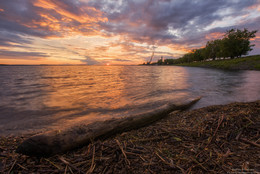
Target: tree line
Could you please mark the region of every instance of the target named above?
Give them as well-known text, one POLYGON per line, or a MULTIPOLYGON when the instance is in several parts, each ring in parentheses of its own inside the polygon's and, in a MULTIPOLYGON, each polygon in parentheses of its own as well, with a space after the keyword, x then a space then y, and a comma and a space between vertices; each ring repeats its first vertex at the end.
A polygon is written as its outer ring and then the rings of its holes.
POLYGON ((254 45, 250 43, 250 39, 255 37, 256 35, 257 30, 250 31, 246 29, 242 30, 236 29, 229 29, 224 35, 222 39, 218 39, 210 41, 208 41, 205 47, 199 49, 195 49, 188 53, 177 59, 167 59, 163 61, 162 60, 158 60, 157 64, 161 65, 164 64, 172 64, 187 63, 197 61, 215 60, 217 58, 224 58, 222 59, 228 58, 233 59, 239 57, 243 55, 247 55, 249 51, 251 51, 254 45))

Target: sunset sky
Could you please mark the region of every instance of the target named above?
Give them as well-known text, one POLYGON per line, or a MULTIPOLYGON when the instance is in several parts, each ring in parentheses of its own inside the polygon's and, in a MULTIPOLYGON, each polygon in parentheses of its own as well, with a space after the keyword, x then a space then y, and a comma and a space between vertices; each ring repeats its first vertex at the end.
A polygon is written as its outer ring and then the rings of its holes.
MULTIPOLYGON (((226 30, 233 28, 255 30, 260 30, 260 7, 260 0, 150 0, 0 0, 0 64, 86 64, 91 65, 118 64, 126 65, 131 64, 139 64, 148 60, 155 49, 155 60, 162 56, 165 58, 178 58, 192 49, 204 46, 208 40, 221 38, 226 30)), ((260 54, 260 31, 252 42, 256 45, 250 54, 260 54)))

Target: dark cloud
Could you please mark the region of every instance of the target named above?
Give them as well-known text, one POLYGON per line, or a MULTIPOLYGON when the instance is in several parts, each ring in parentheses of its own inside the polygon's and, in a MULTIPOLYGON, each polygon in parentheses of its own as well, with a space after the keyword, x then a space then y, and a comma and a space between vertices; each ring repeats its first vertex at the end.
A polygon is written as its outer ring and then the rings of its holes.
POLYGON ((179 43, 186 43, 189 37, 193 43, 197 39, 194 35, 200 36, 204 34, 203 28, 211 24, 215 21, 220 20, 226 17, 225 13, 230 16, 244 15, 243 10, 259 2, 256 0, 232 0, 228 1, 224 0, 196 1, 184 0, 180 1, 174 0, 124 0, 120 1, 116 0, 112 1, 104 0, 94 0, 85 2, 77 0, 73 1, 69 0, 48 0, 44 1, 36 0, 11 0, 13 1, 0 0, 1 7, 4 11, 0 13, 0 30, 40 37, 61 37, 70 30, 76 31, 85 34, 96 34, 102 30, 104 34, 116 35, 121 34, 135 41, 144 42, 151 44, 162 44, 174 42, 179 43), (108 22, 97 18, 108 18, 108 22), (171 29, 179 33, 168 33, 171 29))
POLYGON ((121 41, 116 41, 118 42, 111 42, 109 46, 112 47, 121 47, 121 50, 128 53, 146 53, 151 51, 153 50, 152 46, 151 48, 148 46, 138 46, 133 44, 133 43, 125 41, 119 42, 121 41))
POLYGON ((100 64, 100 62, 96 60, 95 59, 88 56, 85 56, 85 59, 79 61, 86 63, 88 65, 95 65, 100 64))
POLYGON ((88 8, 86 4, 80 1, 60 0, 48 0, 44 1, 38 0, 14 0, 10 1, 0 0, 0 7, 2 10, 0 13, 0 31, 7 31, 18 34, 40 37, 44 38, 49 37, 62 37, 69 32, 77 32, 85 34, 92 34, 98 32, 95 25, 97 19, 97 22, 101 16, 98 11, 92 8, 88 8))
POLYGON ((50 57, 46 54, 41 52, 28 52, 12 51, 0 50, 0 59, 23 59, 25 58, 29 60, 35 60, 43 58, 50 57))
POLYGON ((2 0, 1 5, 1 7, 4 11, 0 13, 0 30, 2 31, 6 31, 11 32, 14 34, 20 34, 33 36, 44 37, 58 35, 58 32, 48 30, 48 28, 46 27, 41 27, 34 24, 33 23, 37 21, 42 21, 42 18, 39 13, 41 11, 40 8, 35 7, 30 0, 20 0, 6 1, 2 0))
POLYGON ((30 44, 31 43, 31 39, 27 38, 24 37, 18 34, 13 33, 6 31, 0 31, 0 46, 11 47, 15 46, 16 47, 21 47, 25 48, 27 47, 26 44, 30 44))
POLYGON ((108 60, 113 61, 126 62, 130 62, 132 60, 122 59, 110 59, 108 60))
POLYGON ((204 41, 204 36, 211 31, 205 31, 204 28, 209 25, 228 16, 241 16, 245 14, 243 10, 259 2, 256 0, 242 1, 244 0, 236 1, 217 0, 205 1, 196 1, 184 0, 180 1, 172 0, 144 0, 140 1, 134 0, 125 0, 120 3, 115 3, 118 1, 110 1, 102 0, 100 1, 93 1, 89 3, 96 8, 105 12, 109 22, 105 23, 101 23, 101 27, 113 34, 121 34, 134 41, 145 43, 162 45, 174 43, 183 44, 192 44, 204 41), (172 33, 168 32, 171 30, 175 31, 172 33))

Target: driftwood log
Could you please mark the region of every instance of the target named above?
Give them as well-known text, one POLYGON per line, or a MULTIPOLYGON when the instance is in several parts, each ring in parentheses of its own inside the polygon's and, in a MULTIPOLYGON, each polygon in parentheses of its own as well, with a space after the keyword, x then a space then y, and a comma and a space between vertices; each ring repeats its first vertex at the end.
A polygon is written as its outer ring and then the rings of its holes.
POLYGON ((70 150, 86 145, 95 139, 100 138, 106 138, 112 135, 126 131, 139 128, 150 124, 164 117, 173 111, 178 110, 183 110, 188 108, 197 102, 201 97, 187 100, 182 103, 171 104, 167 104, 160 107, 155 110, 129 117, 122 118, 118 119, 112 119, 105 121, 100 121, 85 125, 84 124, 73 127, 68 129, 56 131, 51 131, 30 137, 20 144, 15 152, 30 156, 42 157, 46 157, 51 156, 58 153, 63 153, 70 150))

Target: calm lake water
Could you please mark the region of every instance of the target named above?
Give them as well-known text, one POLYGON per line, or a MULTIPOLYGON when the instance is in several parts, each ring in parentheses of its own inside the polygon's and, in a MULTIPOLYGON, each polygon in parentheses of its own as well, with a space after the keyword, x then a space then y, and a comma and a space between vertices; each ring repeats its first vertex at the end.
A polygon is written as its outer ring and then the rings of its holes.
POLYGON ((89 123, 94 121, 107 119, 113 117, 120 117, 129 116, 150 110, 169 102, 177 101, 192 97, 202 96, 202 99, 192 108, 198 108, 210 105, 223 104, 238 101, 242 102, 260 100, 260 71, 229 71, 210 69, 182 67, 168 66, 0 66, 0 135, 31 133, 63 128, 74 124, 89 123))

